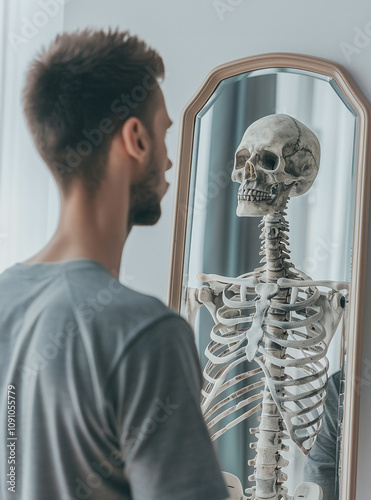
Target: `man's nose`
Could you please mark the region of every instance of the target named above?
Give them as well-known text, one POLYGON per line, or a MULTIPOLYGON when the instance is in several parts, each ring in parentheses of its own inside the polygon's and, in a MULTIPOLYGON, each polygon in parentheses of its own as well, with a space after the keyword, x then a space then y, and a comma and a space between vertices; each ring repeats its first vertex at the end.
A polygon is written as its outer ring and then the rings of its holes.
POLYGON ((171 160, 169 158, 168 161, 168 167, 165 169, 168 170, 172 167, 173 164, 171 160))

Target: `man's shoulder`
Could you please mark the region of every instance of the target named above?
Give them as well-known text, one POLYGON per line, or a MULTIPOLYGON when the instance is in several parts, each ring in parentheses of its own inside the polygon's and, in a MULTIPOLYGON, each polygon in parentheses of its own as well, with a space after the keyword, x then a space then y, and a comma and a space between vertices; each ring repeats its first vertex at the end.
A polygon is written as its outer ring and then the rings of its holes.
POLYGON ((170 320, 184 324, 179 328, 191 329, 187 321, 165 304, 162 300, 152 295, 137 291, 123 284, 111 274, 102 272, 99 276, 95 274, 93 279, 86 274, 84 280, 82 280, 73 275, 67 275, 68 287, 72 305, 75 310, 75 314, 82 322, 91 323, 97 326, 97 331, 103 332, 118 336, 125 339, 125 343, 131 342, 138 334, 161 321, 170 320))
POLYGON ((117 317, 119 320, 125 317, 125 322, 129 325, 135 326, 135 331, 144 330, 153 325, 165 320, 179 321, 185 323, 185 320, 176 312, 171 309, 160 299, 152 295, 137 291, 126 286, 122 286, 121 290, 117 289, 117 294, 110 311, 111 317, 117 317))

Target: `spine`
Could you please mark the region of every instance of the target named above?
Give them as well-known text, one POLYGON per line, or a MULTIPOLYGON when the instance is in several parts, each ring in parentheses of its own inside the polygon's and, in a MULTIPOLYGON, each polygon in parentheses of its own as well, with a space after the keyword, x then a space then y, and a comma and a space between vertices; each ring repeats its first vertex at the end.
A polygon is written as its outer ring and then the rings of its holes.
MULTIPOLYGON (((288 461, 282 457, 281 452, 289 449, 283 444, 282 439, 286 437, 284 430, 284 424, 279 411, 271 395, 267 384, 265 384, 263 394, 261 418, 259 427, 255 429, 249 429, 251 433, 257 434, 258 440, 250 446, 256 450, 256 458, 248 463, 254 466, 254 473, 248 479, 256 482, 252 498, 259 500, 286 498, 287 489, 282 484, 288 477, 281 471, 282 467, 288 465, 288 461)), ((285 212, 278 214, 265 216, 263 220, 261 253, 265 264, 265 270, 262 277, 266 282, 276 283, 279 278, 291 276, 290 269, 288 242, 288 224, 284 218, 285 212)), ((271 304, 267 313, 267 318, 283 321, 289 320, 287 314, 275 308, 276 303, 288 303, 290 299, 290 289, 284 289, 271 299, 271 304)), ((280 346, 272 340, 265 338, 265 348, 273 357, 282 358, 285 354, 285 349, 280 346)), ((284 369, 265 359, 264 362, 272 378, 276 380, 283 380, 285 376, 284 369)), ((287 334, 286 330, 266 324, 266 331, 276 338, 287 339, 287 334)))

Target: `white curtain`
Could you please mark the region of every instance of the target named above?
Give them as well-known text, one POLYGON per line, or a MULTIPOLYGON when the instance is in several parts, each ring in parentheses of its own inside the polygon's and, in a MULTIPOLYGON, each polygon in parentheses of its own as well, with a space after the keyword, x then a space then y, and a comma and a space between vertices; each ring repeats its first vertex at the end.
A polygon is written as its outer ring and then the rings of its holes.
POLYGON ((21 95, 27 69, 31 61, 43 46, 47 47, 57 34, 63 30, 64 0, 1 0, 0 5, 1 24, 0 29, 0 214, 0 272, 14 263, 25 260, 42 248, 54 232, 57 224, 59 211, 59 194, 53 178, 37 152, 27 127, 21 104, 21 95))

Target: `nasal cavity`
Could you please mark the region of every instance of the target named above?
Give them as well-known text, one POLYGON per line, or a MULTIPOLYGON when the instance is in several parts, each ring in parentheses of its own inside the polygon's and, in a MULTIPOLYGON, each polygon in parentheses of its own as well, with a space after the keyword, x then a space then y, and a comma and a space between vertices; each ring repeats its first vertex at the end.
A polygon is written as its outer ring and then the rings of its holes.
POLYGON ((248 161, 246 161, 245 168, 245 180, 255 180, 257 176, 256 177, 256 173, 253 164, 248 161))

